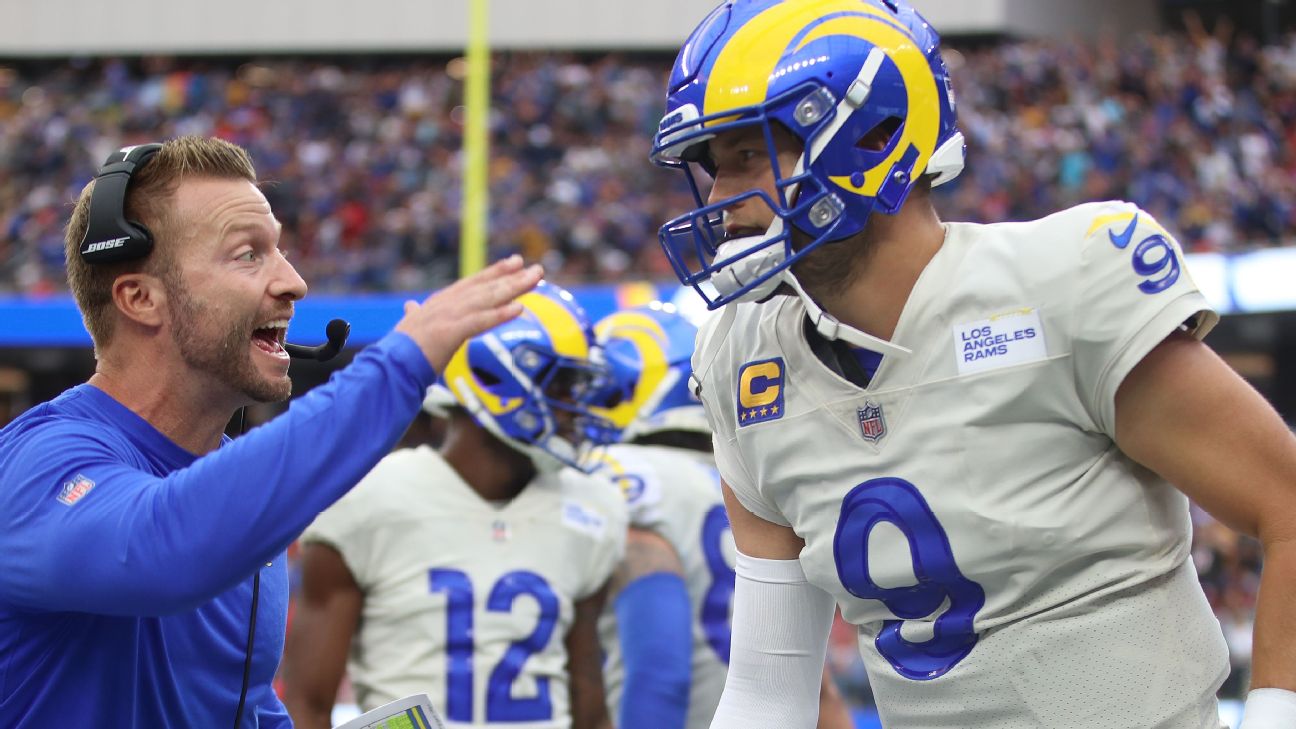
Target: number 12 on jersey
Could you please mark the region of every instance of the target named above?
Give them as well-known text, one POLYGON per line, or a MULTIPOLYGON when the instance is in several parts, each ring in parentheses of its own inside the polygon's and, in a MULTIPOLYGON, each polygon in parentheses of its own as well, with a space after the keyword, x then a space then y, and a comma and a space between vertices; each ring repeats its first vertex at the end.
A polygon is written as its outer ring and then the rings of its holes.
MULTIPOLYGON (((486 722, 515 722, 550 720, 553 713, 548 677, 536 678, 536 697, 515 698, 512 694, 513 684, 529 657, 545 648, 551 638, 559 616, 560 607, 558 598, 546 581, 534 572, 519 570, 504 574, 493 586, 487 599, 486 610, 493 612, 511 612, 514 600, 524 595, 534 598, 539 606, 539 618, 533 631, 524 639, 512 643, 491 673, 487 685, 486 722)), ((446 615, 447 692, 445 711, 450 722, 473 722, 474 656, 474 590, 470 577, 462 571, 450 569, 431 569, 429 573, 430 592, 444 592, 447 598, 446 615)))
POLYGON ((899 620, 885 620, 875 642, 878 651, 899 674, 914 680, 930 680, 945 674, 969 654, 979 639, 973 627, 976 614, 986 603, 982 587, 958 571, 946 533, 916 486, 900 478, 875 478, 858 485, 845 496, 834 540, 834 554, 839 580, 849 592, 859 598, 880 600, 899 620), (884 521, 895 525, 907 538, 917 585, 894 588, 879 587, 871 576, 868 556, 869 538, 873 528, 884 521), (932 639, 912 642, 901 635, 903 621, 927 619, 949 601, 945 610, 934 622, 932 639))

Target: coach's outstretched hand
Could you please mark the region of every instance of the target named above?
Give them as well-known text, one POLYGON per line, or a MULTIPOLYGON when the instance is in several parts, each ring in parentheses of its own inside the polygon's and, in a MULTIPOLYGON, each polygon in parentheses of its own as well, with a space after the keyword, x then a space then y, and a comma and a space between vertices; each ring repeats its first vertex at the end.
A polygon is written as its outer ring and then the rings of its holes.
POLYGON ((436 372, 441 373, 454 352, 469 338, 516 317, 523 311, 516 298, 535 288, 544 273, 539 264, 524 268, 522 259, 515 255, 498 262, 439 291, 420 303, 409 301, 405 303, 405 315, 395 328, 411 337, 420 347, 436 372))

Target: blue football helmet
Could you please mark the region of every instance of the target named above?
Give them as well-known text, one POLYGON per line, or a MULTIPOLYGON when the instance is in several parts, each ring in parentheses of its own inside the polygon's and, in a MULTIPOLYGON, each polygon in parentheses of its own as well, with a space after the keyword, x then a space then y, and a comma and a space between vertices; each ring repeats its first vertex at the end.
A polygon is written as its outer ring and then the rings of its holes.
POLYGON ((670 76, 665 114, 654 139, 653 162, 685 171, 698 208, 663 225, 658 236, 681 282, 696 289, 712 310, 729 302, 763 300, 785 281, 803 294, 788 267, 821 244, 843 240, 861 231, 871 213, 895 214, 920 178, 931 174, 935 186, 953 179, 962 171, 965 144, 956 124, 955 101, 935 30, 904 0, 729 0, 709 14, 681 49, 670 76), (763 129, 778 198, 753 189, 707 205, 702 170, 710 174, 707 142, 721 132, 746 127, 763 129), (739 201, 760 197, 776 214, 765 234, 725 240, 720 213, 739 201), (793 169, 779 169, 772 127, 777 122, 802 143, 802 153, 793 169), (860 141, 875 129, 894 130, 884 150, 861 149, 860 141), (800 231, 809 242, 793 251, 792 229, 800 231))
POLYGON ((620 434, 607 419, 591 411, 591 397, 606 389, 608 371, 594 345, 589 318, 569 292, 543 280, 535 290, 518 298, 524 309, 520 316, 469 340, 455 352, 425 405, 454 403, 464 408, 478 424, 530 458, 542 471, 551 471, 565 465, 589 472, 597 465, 599 448, 617 440, 620 434))
POLYGON ((603 351, 610 375, 602 400, 607 418, 622 431, 624 440, 664 431, 710 432, 703 408, 690 386, 691 360, 698 329, 668 303, 654 302, 647 305, 614 312, 595 324, 596 341, 603 351))

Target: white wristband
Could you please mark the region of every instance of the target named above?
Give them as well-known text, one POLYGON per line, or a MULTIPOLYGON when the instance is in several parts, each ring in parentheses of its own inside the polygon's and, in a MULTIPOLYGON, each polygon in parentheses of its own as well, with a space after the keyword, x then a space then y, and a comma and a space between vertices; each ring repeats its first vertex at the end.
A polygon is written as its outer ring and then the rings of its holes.
POLYGON ((1243 711, 1243 718, 1239 729, 1296 729, 1296 692, 1277 688, 1252 689, 1248 694, 1243 711))

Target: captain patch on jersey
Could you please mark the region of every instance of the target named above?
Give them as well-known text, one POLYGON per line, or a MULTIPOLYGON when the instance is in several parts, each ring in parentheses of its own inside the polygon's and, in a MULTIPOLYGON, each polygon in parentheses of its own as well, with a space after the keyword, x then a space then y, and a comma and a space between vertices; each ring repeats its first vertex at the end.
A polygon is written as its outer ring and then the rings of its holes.
POLYGON ((745 364, 739 369, 737 400, 738 421, 740 426, 779 419, 783 415, 785 380, 785 366, 782 358, 774 358, 745 364))

